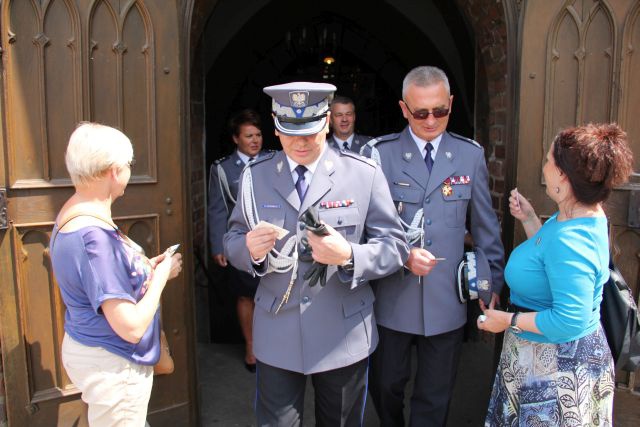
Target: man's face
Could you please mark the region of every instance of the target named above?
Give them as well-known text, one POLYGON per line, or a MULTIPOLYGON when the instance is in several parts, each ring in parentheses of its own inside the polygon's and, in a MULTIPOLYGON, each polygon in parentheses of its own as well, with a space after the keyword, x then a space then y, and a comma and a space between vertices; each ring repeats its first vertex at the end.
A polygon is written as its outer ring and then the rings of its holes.
POLYGON ((323 130, 316 134, 305 136, 298 136, 286 135, 276 130, 275 134, 279 137, 284 153, 295 162, 301 165, 309 165, 319 158, 326 140, 326 135, 328 131, 328 125, 323 130))
POLYGON ((404 117, 408 120, 411 129, 415 135, 422 139, 429 141, 434 139, 445 131, 447 127, 449 119, 449 114, 440 118, 436 118, 433 114, 429 114, 427 118, 421 120, 414 118, 411 112, 415 113, 426 110, 433 112, 434 109, 447 109, 451 111, 453 96, 449 96, 446 90, 444 83, 440 82, 436 84, 424 87, 414 85, 410 85, 407 90, 404 101, 398 101, 404 117))
POLYGON ((355 111, 355 106, 350 103, 346 104, 340 103, 335 103, 331 105, 331 126, 335 135, 342 140, 345 140, 354 133, 355 121, 356 116, 355 111))
POLYGON ((263 140, 261 130, 250 124, 244 124, 240 126, 239 135, 233 135, 233 139, 239 151, 250 157, 254 157, 261 151, 263 140))

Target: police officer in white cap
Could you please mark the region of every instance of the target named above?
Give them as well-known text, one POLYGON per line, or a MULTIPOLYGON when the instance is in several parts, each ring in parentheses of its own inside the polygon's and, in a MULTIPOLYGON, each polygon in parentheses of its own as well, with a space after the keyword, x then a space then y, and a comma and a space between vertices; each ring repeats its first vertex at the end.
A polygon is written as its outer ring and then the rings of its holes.
POLYGON ((329 84, 297 82, 268 87, 263 90, 273 98, 272 105, 275 125, 283 150, 252 162, 243 170, 236 208, 232 213, 224 243, 226 258, 237 268, 262 277, 255 297, 254 330, 254 350, 257 360, 257 382, 256 413, 258 426, 297 426, 302 424, 305 383, 310 375, 315 391, 315 415, 317 425, 361 426, 366 397, 368 358, 377 345, 378 338, 373 311, 374 295, 368 281, 385 276, 401 268, 408 257, 409 249, 381 169, 373 162, 351 152, 329 149, 325 139, 328 129, 329 101, 336 87, 329 84), (303 212, 315 212, 326 228, 324 236, 308 232, 300 218, 303 212), (316 282, 305 279, 319 264, 326 264, 326 279, 316 282))

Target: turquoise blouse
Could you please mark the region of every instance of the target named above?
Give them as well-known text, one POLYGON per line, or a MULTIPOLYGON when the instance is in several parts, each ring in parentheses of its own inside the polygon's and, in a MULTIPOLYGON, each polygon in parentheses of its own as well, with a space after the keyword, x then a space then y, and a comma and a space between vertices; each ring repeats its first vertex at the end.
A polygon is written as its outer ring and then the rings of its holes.
POLYGON ((575 218, 560 222, 555 214, 546 221, 537 233, 514 249, 505 268, 505 278, 511 292, 511 300, 513 304, 537 311, 536 326, 542 333, 523 332, 519 336, 530 341, 549 343, 562 343, 576 340, 595 331, 600 321, 600 306, 603 284, 609 279, 609 249, 606 217, 575 218))

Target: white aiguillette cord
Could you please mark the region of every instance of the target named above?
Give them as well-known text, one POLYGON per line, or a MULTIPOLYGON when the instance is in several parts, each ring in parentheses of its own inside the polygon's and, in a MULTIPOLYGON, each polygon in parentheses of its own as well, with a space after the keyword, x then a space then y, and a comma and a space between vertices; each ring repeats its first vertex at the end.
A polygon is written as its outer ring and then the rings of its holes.
MULTIPOLYGON (((277 315, 283 305, 287 303, 289 298, 297 276, 298 264, 297 238, 294 233, 285 243, 281 250, 272 249, 268 254, 268 262, 267 273, 285 273, 292 270, 291 278, 288 286, 275 312, 277 315)), ((251 166, 244 169, 242 185, 241 203, 243 215, 249 228, 253 230, 260 220, 258 216, 254 193, 251 166)))

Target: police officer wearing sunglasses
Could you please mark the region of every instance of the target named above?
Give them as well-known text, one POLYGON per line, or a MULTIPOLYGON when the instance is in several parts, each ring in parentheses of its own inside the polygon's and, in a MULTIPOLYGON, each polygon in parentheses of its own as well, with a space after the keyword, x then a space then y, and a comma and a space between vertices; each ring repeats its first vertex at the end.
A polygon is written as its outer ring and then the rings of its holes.
POLYGON ((372 397, 383 426, 404 426, 403 408, 404 392, 411 370, 411 346, 414 341, 417 347, 417 370, 411 403, 410 426, 444 426, 455 380, 467 310, 458 298, 455 284, 456 270, 464 251, 464 238, 467 226, 473 237, 474 244, 485 253, 490 268, 494 294, 489 305, 494 305, 503 283, 504 252, 500 237, 500 227, 492 206, 488 185, 488 174, 482 147, 474 141, 446 131, 453 99, 445 72, 435 67, 418 67, 409 72, 403 82, 402 99, 398 102, 408 125, 402 132, 374 139, 365 146, 363 153, 375 159, 381 164, 408 239, 413 246, 404 270, 376 281, 376 297, 375 312, 380 338, 379 346, 372 357, 370 375, 372 397))

